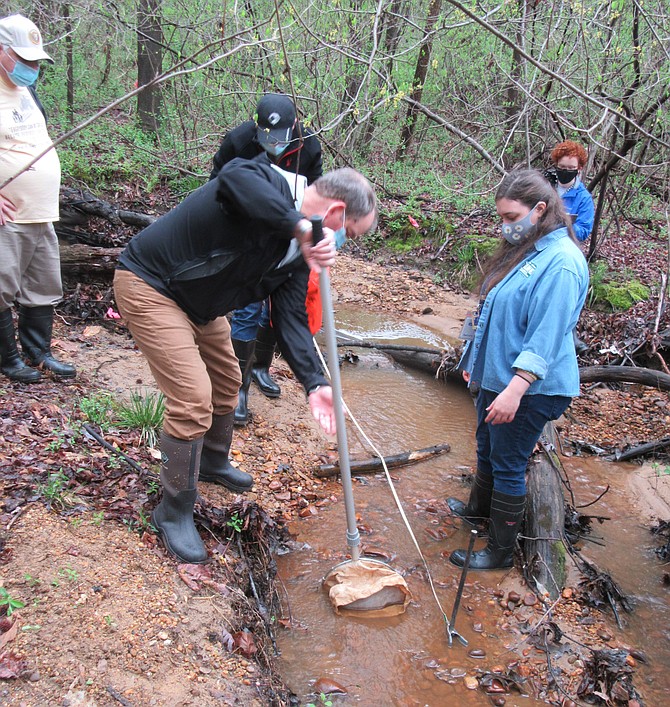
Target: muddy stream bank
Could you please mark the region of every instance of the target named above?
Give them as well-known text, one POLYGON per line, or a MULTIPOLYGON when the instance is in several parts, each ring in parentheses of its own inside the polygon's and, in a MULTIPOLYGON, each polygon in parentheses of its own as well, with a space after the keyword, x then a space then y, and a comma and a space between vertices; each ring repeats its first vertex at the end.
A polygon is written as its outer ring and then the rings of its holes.
MULTIPOLYGON (((293 627, 279 634, 281 676, 304 703, 319 703, 318 688, 332 679, 348 693, 331 701, 367 705, 481 705, 486 704, 539 705, 564 698, 556 687, 546 684, 547 652, 528 635, 530 627, 542 620, 546 607, 534 602, 517 571, 470 572, 456 626, 470 644, 448 646, 444 623, 426 578, 424 567, 382 475, 355 477, 354 488, 362 548, 384 558, 406 578, 414 598, 404 615, 395 619, 367 619, 336 616, 320 586, 323 576, 346 556, 346 520, 341 500, 314 517, 295 521, 289 526, 294 538, 291 551, 277 559, 285 596, 285 617, 293 627), (523 678, 522 692, 515 690, 485 695, 474 678, 509 670, 523 678), (505 604, 511 590, 524 599, 517 607, 505 604)), ((452 549, 466 546, 468 530, 449 517, 444 500, 448 495, 467 497, 468 489, 462 478, 473 470, 475 412, 469 393, 462 387, 438 382, 423 374, 395 366, 383 354, 352 348, 359 360, 342 366, 343 397, 366 433, 385 455, 448 442, 451 452, 419 464, 391 471, 394 483, 433 578, 443 610, 450 616, 460 572, 446 560, 452 549)), ((610 490, 588 513, 612 518, 595 529, 583 555, 611 574, 633 600, 634 612, 624 616, 621 630, 609 615, 574 606, 567 611, 580 611, 581 632, 572 634, 550 658, 558 683, 571 695, 582 674, 588 649, 623 647, 644 650, 649 662, 639 664, 635 683, 649 705, 663 705, 670 685, 666 669, 670 663, 668 591, 659 582, 659 561, 653 552, 654 543, 642 516, 636 516, 629 482, 640 469, 631 465, 609 464, 594 458, 563 457, 578 505, 588 503, 610 486, 610 490)), ((437 332, 349 307, 337 311, 337 329, 365 339, 414 345, 436 345, 437 332)), ((348 425, 351 456, 358 458, 374 456, 352 425, 348 425)))

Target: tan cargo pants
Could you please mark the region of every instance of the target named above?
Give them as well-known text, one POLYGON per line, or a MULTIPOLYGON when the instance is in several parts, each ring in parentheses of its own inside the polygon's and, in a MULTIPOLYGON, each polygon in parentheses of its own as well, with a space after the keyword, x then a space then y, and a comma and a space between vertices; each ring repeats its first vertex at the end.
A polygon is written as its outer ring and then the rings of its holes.
POLYGON ((146 358, 157 385, 166 398, 166 409, 163 426, 164 431, 171 436, 183 440, 194 440, 204 435, 211 425, 212 415, 223 415, 234 411, 241 382, 239 365, 231 343, 230 326, 225 316, 203 325, 195 325, 174 301, 162 295, 134 274, 124 270, 117 270, 113 279, 117 306, 137 345, 146 358))

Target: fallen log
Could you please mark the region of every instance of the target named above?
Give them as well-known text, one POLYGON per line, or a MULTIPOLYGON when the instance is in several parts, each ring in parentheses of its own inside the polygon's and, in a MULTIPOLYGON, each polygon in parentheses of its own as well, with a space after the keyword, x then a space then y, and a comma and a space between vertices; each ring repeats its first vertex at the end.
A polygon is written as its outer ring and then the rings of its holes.
POLYGON ((580 368, 580 383, 609 382, 621 382, 645 385, 646 386, 655 387, 661 390, 670 390, 670 375, 657 370, 645 368, 628 366, 592 366, 580 368))
POLYGON ((623 452, 618 452, 613 455, 606 457, 607 460, 624 461, 652 452, 670 447, 670 438, 665 438, 660 440, 645 443, 631 448, 623 452))
POLYGON ((545 590, 553 601, 559 597, 567 579, 566 555, 567 550, 564 532, 565 518, 565 505, 560 474, 563 466, 556 451, 558 447, 557 434, 553 423, 549 422, 544 428, 540 441, 540 450, 535 452, 529 461, 527 477, 527 491, 526 514, 523 548, 525 559, 525 569, 526 577, 535 587, 540 594, 545 590))
MULTIPOLYGON (((450 445, 445 443, 413 451, 405 452, 383 458, 388 468, 395 468, 412 464, 417 463, 433 456, 450 451, 450 445)), ((350 460, 350 466, 352 474, 369 474, 379 472, 383 467, 381 458, 376 457, 371 459, 358 461, 350 460)), ((340 467, 338 463, 320 465, 314 472, 314 475, 321 478, 334 476, 340 473, 340 467)))
POLYGON ((60 193, 60 201, 63 208, 103 218, 113 224, 118 225, 122 223, 134 226, 146 227, 155 221, 157 217, 149 214, 119 209, 114 205, 102 200, 85 190, 77 190, 62 186, 60 193))
POLYGON ((60 250, 61 272, 63 279, 79 279, 92 276, 105 280, 111 280, 115 269, 118 263, 118 257, 123 248, 110 248, 91 246, 80 244, 66 245, 61 243, 60 250))
POLYGON ((460 349, 448 346, 443 349, 437 349, 433 347, 412 346, 396 344, 387 344, 378 342, 353 340, 351 341, 338 341, 338 347, 349 348, 368 348, 382 351, 398 363, 412 369, 422 371, 440 379, 453 378, 462 381, 461 375, 455 370, 460 358, 460 349))

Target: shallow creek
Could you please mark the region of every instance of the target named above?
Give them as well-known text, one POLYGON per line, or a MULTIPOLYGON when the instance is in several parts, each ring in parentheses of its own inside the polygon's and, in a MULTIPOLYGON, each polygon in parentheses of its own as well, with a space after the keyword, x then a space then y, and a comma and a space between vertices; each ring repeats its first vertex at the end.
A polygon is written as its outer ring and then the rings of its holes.
MULTIPOLYGON (((297 535, 293 550, 277 559, 286 594, 284 613, 293 619, 294 629, 279 632, 280 668, 283 678, 303 703, 321 703, 313 694, 315 679, 327 677, 347 689, 346 697, 330 697, 334 704, 389 705, 491 705, 491 699, 480 690, 467 690, 465 678, 496 666, 505 667, 519 656, 508 648, 521 645, 523 636, 499 628, 501 613, 494 593, 507 578, 505 572, 470 573, 455 627, 470 643, 448 645, 444 621, 426 580, 425 571, 383 476, 365 475, 354 480, 354 494, 363 550, 367 547, 386 554, 392 567, 405 576, 414 598, 403 617, 366 620, 336 615, 321 587, 321 578, 347 554, 345 513, 342 499, 321 509, 317 516, 295 522, 291 529, 297 535), (471 657, 472 649, 484 655, 471 657)), ((384 355, 365 349, 351 349, 360 357, 358 363, 342 365, 343 398, 365 431, 385 456, 448 442, 452 451, 416 465, 391 470, 398 494, 429 567, 446 616, 450 616, 461 571, 446 561, 451 550, 466 545, 468 531, 445 516, 443 499, 450 495, 465 498, 469 491, 462 478, 473 466, 475 411, 469 394, 464 388, 435 381, 428 376, 392 364, 384 355)), ((595 528, 594 535, 600 544, 588 543, 583 553, 611 575, 635 601, 635 612, 623 617, 624 629, 611 628, 616 640, 647 652, 649 664, 640 665, 634 682, 649 705, 665 705, 670 684, 670 611, 666 589, 659 584, 663 569, 653 552, 654 539, 629 510, 627 477, 636 467, 574 457, 564 460, 578 504, 591 502, 610 482, 612 489, 586 512, 615 519, 595 528)), ((413 345, 440 345, 440 335, 406 322, 392 322, 367 313, 340 310, 337 314, 337 329, 363 338, 413 345)), ((352 425, 348 425, 349 450, 354 458, 373 457, 352 425)), ((505 695, 506 705, 539 705, 544 703, 515 692, 505 695)), ((529 659, 544 663, 544 654, 533 648, 529 659)))

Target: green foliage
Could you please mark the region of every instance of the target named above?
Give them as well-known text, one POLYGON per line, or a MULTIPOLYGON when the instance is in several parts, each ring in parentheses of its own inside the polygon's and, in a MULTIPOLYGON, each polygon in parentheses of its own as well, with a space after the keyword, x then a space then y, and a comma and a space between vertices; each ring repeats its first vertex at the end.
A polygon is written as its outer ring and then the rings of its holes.
MULTIPOLYGON (((152 203, 147 192, 168 188, 175 203, 206 180, 213 154, 225 132, 252 116, 257 99, 264 90, 296 91, 300 115, 322 138, 327 169, 351 162, 373 180, 379 194, 412 204, 423 198, 444 203, 452 213, 466 214, 490 199, 503 170, 532 160, 534 168, 546 166, 546 152, 555 141, 573 136, 590 141, 589 179, 612 153, 625 155, 620 166, 609 174, 606 187, 623 211, 642 218, 652 218, 668 154, 661 138, 670 131, 670 114, 663 105, 670 71, 662 39, 670 33, 670 15, 661 1, 652 0, 640 22, 638 4, 620 0, 604 3, 537 4, 530 23, 521 23, 523 3, 502 4, 496 15, 496 29, 541 52, 542 64, 571 79, 587 96, 628 96, 630 105, 659 107, 644 124, 653 138, 641 135, 633 150, 621 150, 629 136, 625 130, 611 131, 611 121, 594 121, 592 100, 576 101, 562 80, 545 81, 541 69, 527 65, 518 54, 479 23, 467 21, 458 9, 443 2, 438 23, 426 36, 426 4, 404 2, 399 12, 376 11, 373 4, 316 1, 276 13, 272 2, 265 0, 248 7, 205 0, 188 6, 188 23, 181 3, 158 3, 154 9, 163 35, 156 41, 162 48, 159 125, 155 135, 137 126, 137 98, 123 99, 135 86, 138 71, 136 6, 132 3, 72 5, 68 21, 59 13, 49 13, 49 27, 43 27, 55 65, 43 65, 38 90, 48 112, 52 138, 91 118, 87 127, 57 146, 65 180, 110 194, 121 190, 141 207, 152 203), (431 51, 416 113, 407 101, 413 89, 417 61, 431 51), (402 129, 414 125, 414 137, 401 160, 395 160, 402 129), (99 118, 93 117, 114 102, 114 107, 99 118), (559 126, 575 126, 565 134, 559 126)), ((390 246, 399 252, 415 249, 432 236, 424 219, 417 218, 423 233, 392 236, 390 246)), ((41 3, 23 3, 26 14, 46 18, 41 3)), ((367 247, 382 246, 386 233, 376 233, 365 238, 367 247)), ((484 4, 471 3, 473 11, 484 17, 484 4)), ((611 110, 622 111, 621 102, 613 101, 611 110)))
POLYGON ((232 528, 233 531, 237 533, 241 533, 243 528, 243 520, 237 513, 233 513, 230 519, 226 522, 226 526, 232 528))
POLYGON ((123 520, 123 522, 129 531, 141 535, 148 531, 154 532, 155 533, 159 531, 152 525, 150 516, 141 508, 138 511, 138 515, 137 519, 133 518, 123 520))
POLYGON ((157 394, 150 392, 144 395, 133 390, 129 403, 122 403, 117 406, 117 414, 121 425, 134 429, 140 429, 140 440, 150 446, 156 446, 157 436, 162 424, 165 408, 165 398, 163 394, 157 394))
POLYGON ((61 468, 59 471, 50 474, 46 483, 38 486, 38 493, 47 499, 50 504, 54 504, 64 508, 67 504, 65 496, 65 491, 70 481, 61 468))
MULTIPOLYGON (((380 213, 380 224, 381 238, 378 245, 383 244, 391 250, 397 253, 407 253, 420 247, 426 243, 440 244, 454 229, 449 217, 440 212, 423 212, 419 204, 412 201, 393 211, 380 213)), ((369 238, 374 239, 374 234, 369 238)))
POLYGON ((76 582, 79 578, 78 572, 70 566, 59 569, 57 573, 60 578, 70 582, 76 582))
POLYGON ((165 399, 163 395, 150 392, 143 394, 133 390, 129 402, 118 402, 108 391, 97 391, 79 400, 78 406, 85 420, 99 426, 101 430, 107 431, 116 426, 139 430, 141 442, 155 446, 157 438, 157 434, 161 427, 165 408, 165 399))
POLYGON ((95 193, 121 190, 134 192, 141 203, 145 195, 154 191, 164 184, 174 184, 174 189, 181 189, 186 193, 200 186, 204 180, 195 176, 184 177, 167 163, 174 158, 165 150, 173 151, 169 138, 158 150, 153 136, 146 133, 129 120, 112 120, 105 116, 80 132, 70 141, 64 142, 58 149, 63 174, 68 179, 82 184, 95 193), (114 134, 114 139, 110 141, 110 134, 114 134))
POLYGON ((4 587, 0 587, 0 608, 4 607, 7 616, 11 616, 16 609, 24 608, 25 603, 12 597, 4 587))
POLYGON ((657 462, 652 462, 652 468, 656 476, 660 478, 661 477, 670 475, 670 466, 664 465, 666 466, 662 466, 657 462))
POLYGON ((594 308, 609 308, 615 311, 625 311, 631 308, 637 302, 648 299, 650 293, 649 288, 636 279, 626 279, 626 273, 620 274, 611 272, 603 261, 597 261, 590 265, 590 279, 587 297, 588 306, 594 308))
POLYGON ((28 573, 27 573, 25 574, 24 575, 24 579, 28 586, 33 587, 38 585, 42 583, 40 579, 34 577, 28 573))
POLYGON ((47 444, 46 449, 51 452, 55 452, 60 450, 66 445, 67 441, 67 435, 64 431, 60 430, 55 432, 56 438, 47 444))
POLYGON ((113 416, 115 405, 114 398, 109 392, 99 391, 83 398, 79 402, 79 408, 86 421, 99 426, 101 430, 105 431, 109 429, 113 422, 113 416))
POLYGON ((481 263, 496 250, 500 243, 498 238, 473 234, 466 234, 455 243, 451 251, 452 257, 455 261, 452 273, 452 277, 459 285, 468 289, 474 288, 481 271, 481 263))

